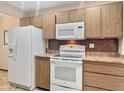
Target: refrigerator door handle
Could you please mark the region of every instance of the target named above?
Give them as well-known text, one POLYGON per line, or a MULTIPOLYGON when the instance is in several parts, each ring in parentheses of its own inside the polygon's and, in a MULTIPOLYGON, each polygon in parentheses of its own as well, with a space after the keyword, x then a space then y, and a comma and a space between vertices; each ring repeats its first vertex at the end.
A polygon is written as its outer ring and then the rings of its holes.
POLYGON ((14 59, 16 62, 17 58, 17 42, 15 42, 14 47, 14 59))

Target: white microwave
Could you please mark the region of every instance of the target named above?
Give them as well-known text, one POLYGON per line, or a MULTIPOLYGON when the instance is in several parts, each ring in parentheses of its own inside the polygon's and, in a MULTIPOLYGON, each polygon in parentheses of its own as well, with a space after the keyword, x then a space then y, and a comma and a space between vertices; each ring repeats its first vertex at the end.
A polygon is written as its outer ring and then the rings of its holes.
POLYGON ((63 40, 67 40, 72 39, 79 40, 84 39, 84 22, 76 22, 74 23, 70 23, 60 24, 56 24, 56 39, 63 40))

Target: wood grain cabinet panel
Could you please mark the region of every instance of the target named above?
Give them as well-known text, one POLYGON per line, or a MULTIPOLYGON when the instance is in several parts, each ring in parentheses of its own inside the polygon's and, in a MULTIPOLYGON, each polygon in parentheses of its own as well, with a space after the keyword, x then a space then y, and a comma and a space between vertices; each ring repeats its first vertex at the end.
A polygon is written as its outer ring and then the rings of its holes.
POLYGON ((49 59, 46 59, 36 58, 36 86, 44 89, 50 90, 50 64, 49 59))
POLYGON ((96 73, 84 72, 84 85, 87 85, 96 87, 110 90, 116 90, 120 91, 124 90, 124 77, 114 76, 110 75, 100 74, 96 73))
POLYGON ((117 63, 109 63, 105 62, 93 61, 84 61, 83 64, 83 70, 84 82, 83 82, 84 84, 83 89, 89 91, 87 90, 91 91, 89 90, 96 90, 96 92, 98 87, 98 89, 109 90, 113 90, 120 91, 124 90, 124 65, 117 63))
POLYGON ((24 18, 20 18, 20 26, 26 26, 31 25, 31 21, 30 17, 26 17, 24 18))
POLYGON ((86 24, 85 27, 86 25, 85 37, 88 38, 100 38, 101 37, 100 34, 100 7, 94 7, 90 8, 87 8, 86 11, 86 24))
POLYGON ((43 38, 46 39, 55 39, 55 30, 56 32, 55 27, 55 14, 47 14, 49 15, 44 15, 43 18, 43 38))
POLYGON ((69 20, 70 24, 72 22, 78 22, 85 21, 85 9, 73 9, 75 10, 70 10, 69 13, 69 20))
POLYGON ((34 16, 32 17, 31 18, 31 25, 36 26, 34 27, 42 28, 43 24, 43 20, 42 16, 34 16))
POLYGON ((64 11, 56 13, 56 24, 68 23, 68 11, 64 11))
POLYGON ((94 87, 90 86, 84 86, 84 91, 107 91, 107 90, 94 87))
POLYGON ((102 38, 111 38, 109 37, 113 38, 111 37, 117 37, 118 38, 122 36, 122 12, 123 14, 122 9, 122 3, 114 3, 116 4, 111 4, 102 6, 101 9, 101 32, 102 38))
POLYGON ((84 71, 92 72, 104 74, 115 75, 120 76, 124 76, 124 66, 122 65, 118 66, 115 64, 116 65, 111 64, 107 64, 103 63, 98 64, 99 62, 98 63, 92 62, 88 62, 90 63, 86 62, 84 65, 84 71))

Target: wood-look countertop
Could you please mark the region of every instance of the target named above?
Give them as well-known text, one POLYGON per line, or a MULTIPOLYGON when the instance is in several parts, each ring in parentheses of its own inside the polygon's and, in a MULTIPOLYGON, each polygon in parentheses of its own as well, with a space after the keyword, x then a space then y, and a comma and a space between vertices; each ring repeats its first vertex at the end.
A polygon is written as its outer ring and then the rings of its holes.
POLYGON ((55 55, 57 54, 51 54, 47 53, 45 54, 39 55, 35 55, 35 57, 39 58, 43 57, 41 58, 50 58, 50 56, 55 55))
POLYGON ((97 56, 87 56, 84 58, 84 62, 99 62, 110 63, 115 64, 113 63, 118 64, 124 64, 124 57, 121 56, 115 57, 103 56, 105 57, 97 56))
MULTIPOLYGON (((112 63, 115 64, 113 63, 118 64, 124 64, 124 55, 123 57, 121 56, 115 57, 103 56, 105 57, 99 56, 86 56, 83 60, 83 61, 87 62, 85 61, 92 62, 97 62, 108 63, 112 63)), ((46 53, 48 54, 39 55, 35 55, 35 57, 40 58, 50 58, 50 56, 55 55, 57 54, 50 54, 46 53)))

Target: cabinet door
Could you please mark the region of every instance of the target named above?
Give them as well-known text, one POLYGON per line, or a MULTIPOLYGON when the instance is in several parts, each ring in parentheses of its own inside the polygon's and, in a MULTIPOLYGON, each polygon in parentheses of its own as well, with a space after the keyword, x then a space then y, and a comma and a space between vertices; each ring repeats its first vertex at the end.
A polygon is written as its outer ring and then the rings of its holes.
POLYGON ((50 90, 50 64, 49 60, 37 59, 36 64, 36 86, 42 88, 50 90))
POLYGON ((55 39, 55 15, 53 14, 47 14, 49 15, 44 15, 43 18, 43 32, 44 36, 43 34, 44 39, 55 39))
POLYGON ((84 72, 84 85, 86 85, 94 87, 108 90, 123 91, 124 89, 124 77, 120 76, 112 75, 103 74, 95 73, 88 72, 84 72))
POLYGON ((26 17, 24 18, 20 18, 20 26, 26 26, 30 25, 30 17, 26 17))
POLYGON ((43 23, 42 16, 35 16, 31 17, 31 25, 36 26, 34 27, 42 28, 43 23))
POLYGON ((56 22, 57 24, 68 23, 68 11, 64 11, 62 12, 56 13, 56 22))
POLYGON ((78 22, 85 21, 85 9, 73 9, 75 10, 70 10, 69 13, 69 20, 70 24, 72 22, 78 22))
POLYGON ((87 8, 86 11, 86 26, 85 37, 88 38, 100 38, 100 8, 98 7, 93 7, 91 8, 87 8))
POLYGON ((40 85, 40 64, 39 66, 40 62, 40 59, 37 59, 36 57, 36 86, 39 87, 40 85))
POLYGON ((103 88, 98 88, 90 86, 85 85, 84 87, 84 91, 108 91, 110 90, 101 89, 103 88))
POLYGON ((123 14, 122 9, 122 3, 118 3, 114 4, 106 5, 102 7, 101 8, 101 26, 102 30, 101 28, 102 33, 103 34, 101 34, 103 38, 105 37, 109 38, 112 37, 116 38, 114 37, 121 37, 122 35, 122 12, 123 14))

